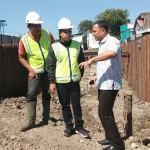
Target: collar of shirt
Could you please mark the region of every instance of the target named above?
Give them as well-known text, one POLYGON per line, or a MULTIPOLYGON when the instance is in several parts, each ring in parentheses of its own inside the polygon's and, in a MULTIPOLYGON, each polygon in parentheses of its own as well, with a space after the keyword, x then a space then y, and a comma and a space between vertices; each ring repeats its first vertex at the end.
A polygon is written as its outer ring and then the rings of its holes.
POLYGON ((105 43, 110 36, 108 33, 99 43, 100 46, 105 43))
POLYGON ((72 40, 66 42, 62 42, 60 39, 59 41, 62 45, 66 47, 70 47, 72 40))

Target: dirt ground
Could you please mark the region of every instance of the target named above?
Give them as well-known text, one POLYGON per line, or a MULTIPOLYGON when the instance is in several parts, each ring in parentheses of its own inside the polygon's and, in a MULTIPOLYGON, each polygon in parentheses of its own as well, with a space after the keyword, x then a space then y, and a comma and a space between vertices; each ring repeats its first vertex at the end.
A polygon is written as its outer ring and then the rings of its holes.
MULTIPOLYGON (((51 106, 51 110, 50 115, 57 120, 57 126, 45 125, 41 123, 42 114, 41 95, 38 96, 37 108, 36 121, 36 127, 25 132, 20 132, 20 126, 24 123, 26 116, 26 106, 25 97, 12 98, 8 98, 0 101, 0 150, 100 150, 106 146, 97 145, 96 141, 104 139, 104 131, 98 117, 97 108, 98 110, 97 91, 94 84, 92 87, 88 84, 91 78, 95 71, 95 65, 92 65, 91 68, 86 68, 84 76, 81 82, 81 101, 83 113, 83 118, 85 122, 84 127, 88 130, 90 134, 90 138, 83 138, 77 134, 75 134, 70 137, 64 137, 62 134, 65 128, 64 122, 62 120, 61 109, 57 95, 52 95, 51 106)), ((150 150, 150 104, 146 103, 139 99, 136 93, 125 79, 123 77, 123 88, 120 90, 115 102, 114 113, 119 132, 122 137, 124 131, 123 122, 124 122, 123 117, 124 95, 125 92, 128 91, 132 92, 132 101, 133 131, 133 136, 129 137, 128 139, 124 139, 125 144, 127 150, 150 150)))

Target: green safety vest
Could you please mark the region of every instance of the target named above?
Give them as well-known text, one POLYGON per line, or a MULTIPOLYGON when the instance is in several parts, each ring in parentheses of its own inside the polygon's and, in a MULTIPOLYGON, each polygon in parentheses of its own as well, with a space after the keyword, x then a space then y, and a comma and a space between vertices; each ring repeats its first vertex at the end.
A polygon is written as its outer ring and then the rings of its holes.
POLYGON ((32 69, 37 73, 42 73, 47 70, 47 60, 51 44, 50 36, 49 31, 42 29, 41 32, 41 36, 39 42, 34 41, 28 34, 24 35, 21 39, 23 43, 27 56, 27 60, 32 69))
POLYGON ((80 70, 78 66, 78 58, 80 51, 80 46, 79 42, 72 40, 70 47, 67 48, 62 45, 61 43, 57 42, 52 44, 52 45, 56 59, 56 68, 55 73, 56 79, 56 83, 67 83, 71 81, 71 80, 75 82, 80 80, 81 76, 81 74, 80 70))

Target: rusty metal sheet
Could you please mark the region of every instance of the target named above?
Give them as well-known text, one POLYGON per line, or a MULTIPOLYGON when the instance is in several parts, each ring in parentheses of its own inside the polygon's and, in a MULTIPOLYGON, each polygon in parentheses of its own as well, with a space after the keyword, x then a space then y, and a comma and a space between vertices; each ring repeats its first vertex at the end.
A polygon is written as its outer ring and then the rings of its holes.
POLYGON ((27 71, 21 64, 18 59, 18 45, 16 44, 5 44, 1 45, 0 46, 0 73, 0 97, 6 98, 4 97, 12 97, 25 96, 27 91, 27 71))
POLYGON ((0 100, 2 97, 3 89, 2 80, 3 74, 2 76, 3 64, 3 58, 2 60, 3 56, 3 48, 1 44, 0 47, 0 100))
POLYGON ((147 80, 148 77, 147 72, 148 68, 147 70, 147 55, 148 57, 147 52, 147 43, 146 45, 147 40, 147 36, 144 36, 142 39, 142 46, 143 50, 142 48, 143 52, 141 53, 143 53, 142 57, 143 56, 142 60, 143 62, 142 69, 143 67, 142 76, 143 74, 142 88, 142 93, 143 91, 142 98, 146 101, 148 101, 147 94, 148 91, 147 86, 148 85, 147 80))
POLYGON ((150 41, 150 35, 146 35, 148 36, 143 36, 143 37, 135 41, 133 41, 129 43, 123 44, 122 51, 125 52, 129 52, 130 54, 130 59, 126 58, 123 58, 122 63, 124 77, 130 82, 133 87, 137 92, 138 96, 143 100, 149 102, 150 102, 150 41), (138 47, 138 43, 141 42, 140 47, 138 47))
POLYGON ((146 99, 147 97, 147 102, 150 102, 150 41, 149 43, 150 39, 150 37, 148 34, 147 39, 146 45, 147 49, 147 82, 146 80, 147 84, 147 87, 144 88, 147 88, 146 99))
POLYGON ((136 90, 137 88, 137 54, 136 47, 136 43, 134 40, 133 45, 132 49, 133 47, 132 54, 132 59, 131 57, 133 64, 132 68, 133 67, 132 69, 133 71, 133 85, 132 83, 133 87, 135 87, 136 90))

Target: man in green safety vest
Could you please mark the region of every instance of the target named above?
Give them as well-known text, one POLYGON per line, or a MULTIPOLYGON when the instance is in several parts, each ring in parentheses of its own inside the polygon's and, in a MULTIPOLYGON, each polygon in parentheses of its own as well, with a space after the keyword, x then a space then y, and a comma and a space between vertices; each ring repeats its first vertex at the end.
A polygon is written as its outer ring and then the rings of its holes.
POLYGON ((50 91, 51 93, 55 93, 56 88, 59 98, 60 104, 62 105, 62 109, 63 117, 66 127, 65 132, 64 130, 63 135, 68 137, 72 134, 74 130, 73 125, 73 116, 71 112, 70 105, 71 102, 73 110, 74 115, 75 125, 75 132, 80 134, 83 137, 89 137, 88 131, 84 129, 83 126, 84 121, 82 119, 82 112, 80 102, 80 87, 79 83, 84 72, 84 69, 80 69, 78 66, 79 63, 85 60, 84 57, 83 50, 79 42, 72 40, 71 41, 72 34, 72 30, 73 26, 70 20, 66 18, 62 18, 58 23, 59 36, 60 38, 59 42, 52 44, 48 59, 48 75, 50 86, 50 91))
POLYGON ((42 91, 42 96, 43 116, 42 121, 47 124, 57 125, 56 124, 49 116, 50 110, 50 101, 51 97, 49 91, 48 79, 47 74, 47 60, 50 49, 51 44, 55 42, 52 34, 48 31, 44 29, 42 29, 41 25, 43 22, 41 19, 40 15, 35 12, 29 12, 26 17, 26 21, 29 31, 26 35, 22 36, 19 42, 19 47, 18 54, 19 60, 24 67, 28 70, 28 82, 27 103, 27 119, 26 123, 22 126, 21 127, 20 131, 25 131, 35 126, 36 110, 37 99, 37 95, 42 91))

